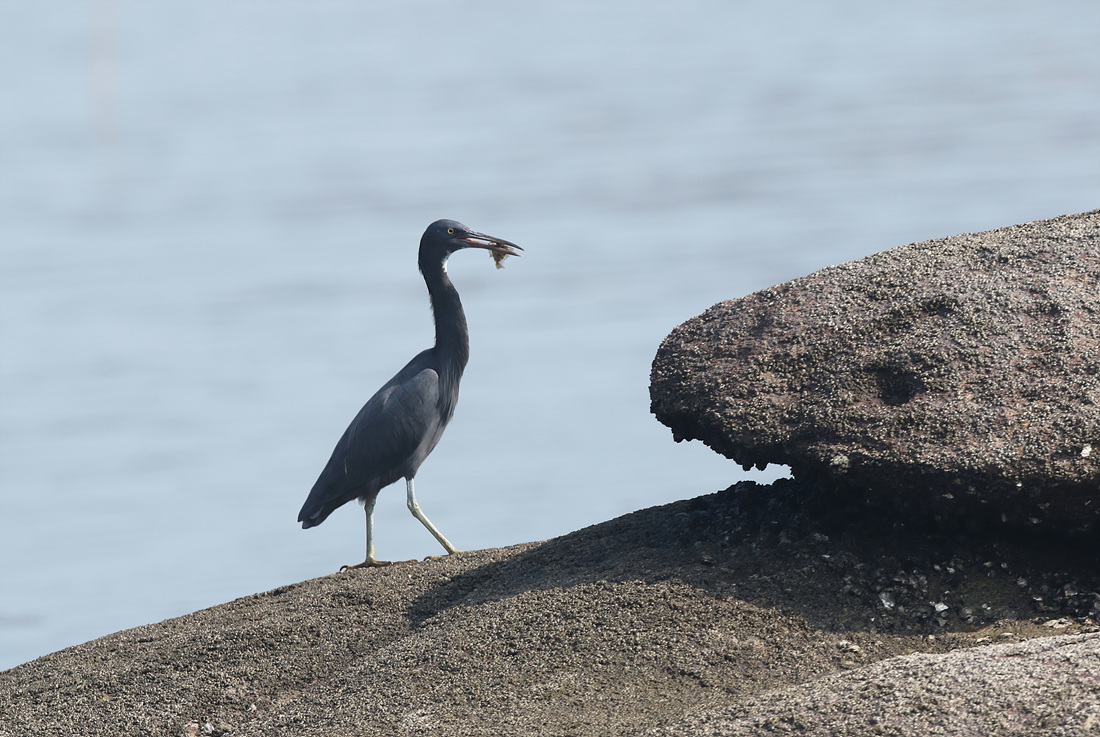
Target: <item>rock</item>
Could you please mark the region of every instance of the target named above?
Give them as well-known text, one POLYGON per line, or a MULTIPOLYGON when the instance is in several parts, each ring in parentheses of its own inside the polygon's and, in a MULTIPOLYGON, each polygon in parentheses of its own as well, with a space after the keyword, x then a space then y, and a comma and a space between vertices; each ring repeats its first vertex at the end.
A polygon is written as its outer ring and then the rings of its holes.
POLYGON ((940 655, 913 655, 889 660, 861 671, 824 678, 807 685, 791 687, 746 700, 732 707, 702 709, 671 726, 647 732, 652 735, 712 735, 726 737, 791 734, 803 737, 842 735, 857 737, 861 735, 1096 735, 1100 722, 1100 636, 1092 634, 992 646, 940 655))
POLYGON ((995 734, 1006 714, 1005 703, 1043 698, 1045 724, 1069 725, 1097 709, 1095 597, 1100 581, 1093 556, 1057 558, 1025 544, 990 546, 903 530, 876 535, 867 517, 853 531, 820 528, 821 515, 802 513, 799 481, 783 480, 770 489, 746 481, 723 492, 637 512, 551 541, 463 553, 428 562, 338 574, 285 586, 170 620, 110 635, 0 673, 0 737, 129 735, 442 735, 561 734, 604 737, 666 727, 679 734, 704 733, 702 724, 735 721, 805 713, 842 723, 829 704, 851 703, 862 720, 883 720, 895 735, 937 734, 929 726, 955 723, 964 704, 969 734, 995 734), (993 649, 1006 638, 1037 642, 1034 650, 993 649), (1038 683, 1035 674, 1043 653, 1055 662, 1038 683), (954 656, 950 661, 912 658, 913 652, 954 656), (931 601, 950 604, 940 620, 931 601), (882 591, 891 591, 892 609, 881 605, 882 591))
POLYGON ((794 475, 865 492, 870 502, 897 506, 899 512, 929 514, 943 522, 1068 530, 1092 529, 1100 512, 1100 236, 1100 210, 980 233, 960 235, 896 248, 716 305, 675 329, 660 346, 651 373, 652 410, 679 440, 696 439, 744 465, 789 464, 794 475))

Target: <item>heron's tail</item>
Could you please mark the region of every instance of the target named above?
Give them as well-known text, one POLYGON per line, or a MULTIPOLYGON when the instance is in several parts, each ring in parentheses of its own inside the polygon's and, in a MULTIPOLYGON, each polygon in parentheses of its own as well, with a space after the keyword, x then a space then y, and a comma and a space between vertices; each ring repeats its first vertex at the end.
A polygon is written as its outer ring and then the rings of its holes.
POLYGON ((308 529, 322 523, 335 508, 333 507, 327 510, 313 502, 314 498, 312 493, 303 506, 298 516, 298 520, 302 525, 302 529, 308 529))
POLYGON ((379 489, 368 486, 351 489, 341 488, 332 484, 326 474, 324 472, 314 485, 298 515, 298 521, 302 523, 302 528, 307 529, 320 525, 333 511, 350 501, 357 498, 364 499, 378 493, 379 489))

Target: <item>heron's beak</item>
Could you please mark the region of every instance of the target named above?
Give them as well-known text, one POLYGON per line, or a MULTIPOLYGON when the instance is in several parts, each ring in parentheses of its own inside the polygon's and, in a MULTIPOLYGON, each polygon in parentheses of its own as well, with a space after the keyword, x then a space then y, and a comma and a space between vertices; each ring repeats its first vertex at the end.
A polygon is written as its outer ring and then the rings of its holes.
POLYGON ((495 258, 499 259, 508 256, 521 256, 518 252, 524 250, 516 244, 498 238, 475 232, 469 231, 459 239, 466 243, 468 247, 476 247, 492 251, 495 258))

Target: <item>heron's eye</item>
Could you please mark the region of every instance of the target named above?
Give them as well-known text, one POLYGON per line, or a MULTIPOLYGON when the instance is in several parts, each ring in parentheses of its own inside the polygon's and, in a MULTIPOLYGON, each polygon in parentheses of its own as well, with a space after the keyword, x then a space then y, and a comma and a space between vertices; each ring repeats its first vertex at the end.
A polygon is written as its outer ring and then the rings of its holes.
POLYGON ((452 227, 448 227, 447 230, 447 234, 452 235, 455 233, 455 229, 452 227))

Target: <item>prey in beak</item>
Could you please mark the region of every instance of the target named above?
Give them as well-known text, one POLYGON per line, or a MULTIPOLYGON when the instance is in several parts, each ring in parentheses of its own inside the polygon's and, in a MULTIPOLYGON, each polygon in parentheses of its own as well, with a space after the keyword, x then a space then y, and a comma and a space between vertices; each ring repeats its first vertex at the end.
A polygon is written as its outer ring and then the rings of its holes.
POLYGON ((489 250, 497 268, 503 268, 502 261, 509 256, 520 256, 523 249, 517 245, 508 241, 472 231, 468 231, 458 238, 469 246, 489 250))

